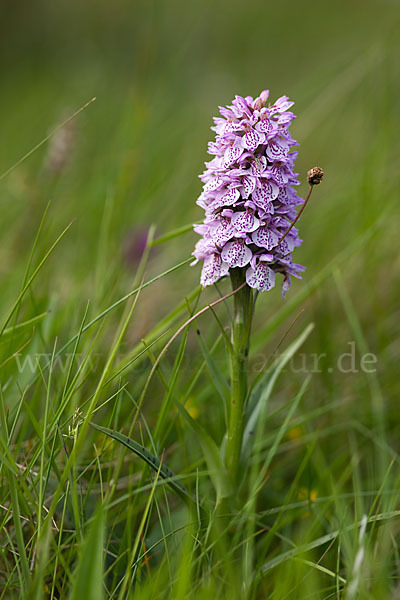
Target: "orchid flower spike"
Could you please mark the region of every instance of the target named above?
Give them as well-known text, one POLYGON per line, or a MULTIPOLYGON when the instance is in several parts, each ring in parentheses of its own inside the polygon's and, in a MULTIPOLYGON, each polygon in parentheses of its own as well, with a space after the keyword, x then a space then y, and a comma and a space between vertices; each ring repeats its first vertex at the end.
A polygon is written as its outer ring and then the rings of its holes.
POLYGON ((292 262, 292 251, 301 244, 297 229, 291 225, 296 217, 296 206, 304 204, 293 187, 299 184, 293 165, 298 154, 291 149, 298 143, 290 136, 289 127, 295 116, 289 109, 294 105, 285 95, 267 106, 269 92, 264 90, 258 98, 236 96, 230 106, 220 108, 220 116, 214 119, 215 140, 209 143, 208 151, 213 157, 211 161, 205 163, 206 169, 200 177, 203 183, 203 190, 196 203, 205 210, 205 217, 202 224, 194 226, 196 232, 201 235, 193 253, 195 260, 192 264, 202 261, 201 285, 207 286, 230 274, 230 269, 245 268, 247 285, 259 291, 270 290, 275 284, 275 274, 283 274, 282 289, 284 295, 289 288, 291 275, 300 278, 305 267, 292 262))

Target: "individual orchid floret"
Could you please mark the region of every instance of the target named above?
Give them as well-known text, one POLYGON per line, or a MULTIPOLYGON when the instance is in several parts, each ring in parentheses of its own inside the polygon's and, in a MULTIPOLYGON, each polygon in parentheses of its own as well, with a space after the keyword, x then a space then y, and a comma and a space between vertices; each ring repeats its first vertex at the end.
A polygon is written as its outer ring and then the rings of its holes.
MULTIPOLYGON (((294 104, 284 95, 274 103, 267 105, 269 92, 265 89, 258 98, 236 96, 231 105, 220 108, 220 116, 214 119, 215 140, 209 143, 208 152, 213 158, 205 163, 206 169, 200 177, 203 183, 203 190, 196 203, 206 211, 203 223, 195 226, 195 230, 201 237, 193 253, 196 262, 203 261, 201 284, 207 286, 230 274, 231 269, 242 269, 248 286, 259 291, 265 291, 274 287, 276 274, 283 274, 282 290, 283 296, 289 290, 292 275, 299 278, 305 268, 292 262, 292 251, 302 243, 297 230, 294 226, 297 212, 296 207, 304 204, 293 186, 300 184, 293 167, 298 153, 291 149, 298 143, 290 136, 289 127, 295 116, 289 109, 294 104)), ((313 182, 317 183, 319 173, 315 173, 313 182)))

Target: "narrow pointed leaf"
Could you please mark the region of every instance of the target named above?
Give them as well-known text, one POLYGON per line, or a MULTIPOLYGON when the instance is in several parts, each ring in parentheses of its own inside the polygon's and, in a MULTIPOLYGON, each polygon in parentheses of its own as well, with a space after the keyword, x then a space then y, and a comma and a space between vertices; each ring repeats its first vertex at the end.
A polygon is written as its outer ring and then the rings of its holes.
POLYGON ((104 598, 103 587, 103 553, 104 519, 102 510, 98 510, 83 543, 73 581, 71 592, 69 596, 69 600, 80 600, 83 598, 86 600, 101 600, 104 598))
POLYGON ((122 433, 103 427, 91 422, 91 426, 125 446, 137 455, 145 462, 156 472, 160 471, 160 477, 165 480, 172 489, 182 498, 186 501, 189 500, 193 502, 196 502, 182 483, 177 479, 175 474, 163 463, 161 464, 159 459, 138 443, 122 433))

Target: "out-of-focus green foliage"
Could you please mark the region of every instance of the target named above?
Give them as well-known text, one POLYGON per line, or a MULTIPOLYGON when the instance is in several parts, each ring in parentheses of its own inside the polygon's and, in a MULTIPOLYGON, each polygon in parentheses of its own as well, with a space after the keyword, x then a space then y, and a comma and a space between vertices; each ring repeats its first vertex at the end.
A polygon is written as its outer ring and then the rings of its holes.
MULTIPOLYGON (((0 176, 75 111, 96 95, 96 100, 0 181, 0 314, 2 326, 30 276, 64 229, 75 222, 50 254, 15 309, 0 342, 1 431, 0 440, 0 598, 18 598, 22 589, 36 599, 78 597, 86 563, 97 578, 104 558, 104 597, 173 598, 337 598, 357 587, 362 599, 393 599, 398 593, 399 419, 398 396, 400 262, 398 256, 400 124, 399 5, 395 0, 316 2, 137 0, 5 2, 0 9, 0 176), (209 509, 215 499, 209 465, 202 449, 206 438, 214 463, 225 432, 225 408, 216 384, 229 378, 221 331, 211 312, 195 321, 202 338, 190 331, 165 354, 144 398, 140 397, 153 362, 172 334, 194 312, 219 296, 214 288, 198 294, 199 267, 173 266, 188 259, 197 237, 186 226, 202 217, 195 203, 216 105, 229 103, 235 94, 255 95, 267 87, 273 98, 286 94, 296 101, 293 134, 300 142, 298 165, 304 194, 307 169, 318 164, 327 173, 298 224, 304 241, 295 258, 308 267, 303 280, 295 282, 285 301, 277 289, 258 298, 250 359, 252 381, 277 348, 283 353, 312 321, 314 330, 275 383, 245 473, 242 495, 251 494, 241 513, 231 516, 237 527, 229 548, 222 549, 198 527, 200 519, 132 452, 89 427, 79 434, 89 406, 95 409, 91 418, 99 425, 127 435, 166 463, 195 498, 209 509), (164 239, 141 261, 146 233, 152 224, 164 239), (139 294, 131 316, 128 302, 115 303, 136 288, 139 294), (364 513, 369 523, 364 538, 359 533, 364 513), (105 546, 103 554, 89 548, 92 540, 105 546), (100 501, 104 505, 101 519, 93 516, 100 501), (364 554, 360 570, 355 569, 361 548, 364 554), (142 290, 141 282, 158 278, 142 290)), ((229 317, 222 302, 215 310, 220 321, 228 325, 229 317)), ((218 292, 228 292, 229 284, 222 282, 218 292)), ((99 590, 98 580, 87 589, 99 590)), ((271 385, 272 369, 264 384, 271 385)))

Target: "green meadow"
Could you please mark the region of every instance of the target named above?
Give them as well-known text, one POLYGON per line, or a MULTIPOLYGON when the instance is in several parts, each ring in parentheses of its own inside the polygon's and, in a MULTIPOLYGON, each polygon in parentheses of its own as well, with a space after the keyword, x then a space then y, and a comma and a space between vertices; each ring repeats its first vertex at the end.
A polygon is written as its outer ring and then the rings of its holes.
POLYGON ((29 3, 5 2, 1 10, 0 187, 0 599, 115 600, 129 599, 382 600, 400 598, 400 379, 400 263, 399 254, 400 190, 400 8, 397 0, 316 2, 136 0, 50 2, 39 0, 29 3), (228 279, 203 290, 199 284, 200 266, 188 266, 197 236, 191 228, 204 217, 197 201, 213 116, 237 94, 256 96, 267 87, 273 100, 285 94, 295 101, 292 134, 298 141, 299 195, 307 195, 307 169, 320 165, 326 172, 298 223, 303 243, 293 257, 308 268, 283 299, 278 285, 257 298, 249 361, 250 390, 247 425, 252 437, 243 450, 240 487, 229 504, 229 475, 223 465, 230 381, 226 344, 232 312, 231 288, 228 279))

